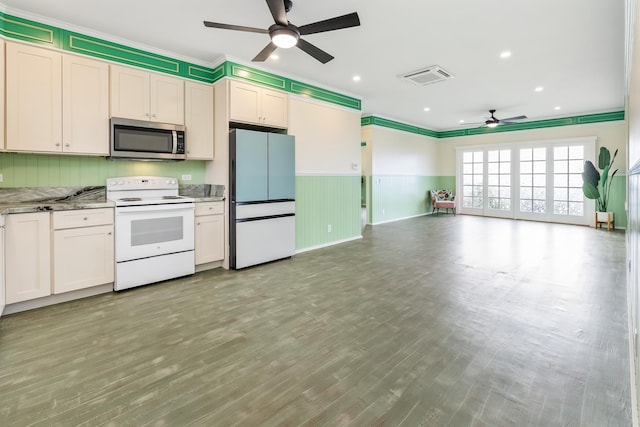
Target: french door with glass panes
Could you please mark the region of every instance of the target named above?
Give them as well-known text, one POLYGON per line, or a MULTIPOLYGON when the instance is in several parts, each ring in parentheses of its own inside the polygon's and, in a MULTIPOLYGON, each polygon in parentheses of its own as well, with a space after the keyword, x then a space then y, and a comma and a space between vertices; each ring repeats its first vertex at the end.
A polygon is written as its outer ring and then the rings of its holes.
POLYGON ((579 138, 531 143, 518 143, 496 146, 470 147, 458 147, 458 155, 457 194, 463 195, 457 198, 459 213, 490 216, 589 225, 592 220, 593 202, 584 198, 582 191, 582 171, 585 160, 595 160, 595 138, 579 138))

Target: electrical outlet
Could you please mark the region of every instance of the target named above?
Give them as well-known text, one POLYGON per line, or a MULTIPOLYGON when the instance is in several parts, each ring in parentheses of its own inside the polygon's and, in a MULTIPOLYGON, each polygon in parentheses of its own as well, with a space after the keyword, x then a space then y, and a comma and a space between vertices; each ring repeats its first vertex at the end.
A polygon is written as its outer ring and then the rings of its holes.
POLYGON ((328 224, 327 229, 328 233, 331 233, 332 231, 332 225, 330 224, 328 224))
POLYGON ((182 181, 191 181, 192 179, 192 175, 190 174, 184 174, 186 175, 182 175, 182 181))
POLYGON ((3 174, 0 173, 0 182, 3 182, 3 174))

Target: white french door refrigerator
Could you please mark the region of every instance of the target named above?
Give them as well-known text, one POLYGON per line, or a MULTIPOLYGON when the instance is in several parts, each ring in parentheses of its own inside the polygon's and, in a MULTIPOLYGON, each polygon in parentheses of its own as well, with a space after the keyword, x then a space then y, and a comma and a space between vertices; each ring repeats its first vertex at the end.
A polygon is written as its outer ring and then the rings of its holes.
POLYGON ((230 268, 239 269, 280 259, 291 257, 295 252, 295 138, 290 135, 262 132, 240 129, 231 129, 230 135, 230 268))

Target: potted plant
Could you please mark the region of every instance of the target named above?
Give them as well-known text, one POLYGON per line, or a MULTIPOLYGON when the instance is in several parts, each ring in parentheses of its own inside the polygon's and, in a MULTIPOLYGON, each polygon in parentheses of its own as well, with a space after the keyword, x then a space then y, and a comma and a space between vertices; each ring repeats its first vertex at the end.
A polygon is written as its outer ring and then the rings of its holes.
POLYGON ((584 169, 582 174, 583 180, 583 194, 589 199, 595 200, 596 204, 596 211, 595 224, 597 228, 599 223, 605 223, 609 226, 614 222, 613 213, 608 211, 609 196, 611 188, 612 179, 618 171, 617 168, 609 177, 609 172, 618 153, 618 149, 615 150, 613 157, 611 157, 610 152, 606 147, 601 147, 599 152, 598 161, 598 170, 591 161, 585 160, 584 169))

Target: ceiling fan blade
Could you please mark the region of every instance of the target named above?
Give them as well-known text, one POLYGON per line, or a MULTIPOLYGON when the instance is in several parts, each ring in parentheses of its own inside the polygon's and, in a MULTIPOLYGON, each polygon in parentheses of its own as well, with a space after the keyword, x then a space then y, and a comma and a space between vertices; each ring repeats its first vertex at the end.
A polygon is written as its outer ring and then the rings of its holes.
POLYGON ((306 35, 336 30, 358 26, 361 24, 357 13, 355 12, 349 14, 313 23, 297 27, 301 35, 306 35))
POLYGON ((284 26, 288 26, 288 22, 284 2, 283 0, 266 0, 267 3, 274 20, 278 24, 284 26))
POLYGON ((320 49, 314 45, 302 39, 299 39, 297 45, 298 49, 299 48, 316 59, 320 62, 325 64, 335 58, 326 52, 320 49))
POLYGON ((475 125, 484 125, 487 123, 483 122, 472 122, 468 123, 460 123, 458 124, 462 126, 475 125))
POLYGON ((233 30, 247 32, 259 33, 264 34, 268 34, 268 30, 258 28, 242 26, 228 24, 218 23, 208 21, 204 21, 204 26, 211 28, 215 28, 233 30))
POLYGON ((251 60, 254 62, 263 62, 276 50, 277 46, 272 42, 271 42, 257 55, 251 60))
POLYGON ((500 122, 507 122, 515 120, 518 120, 527 119, 527 117, 526 115, 522 115, 520 116, 516 116, 508 118, 502 119, 500 119, 500 122))

